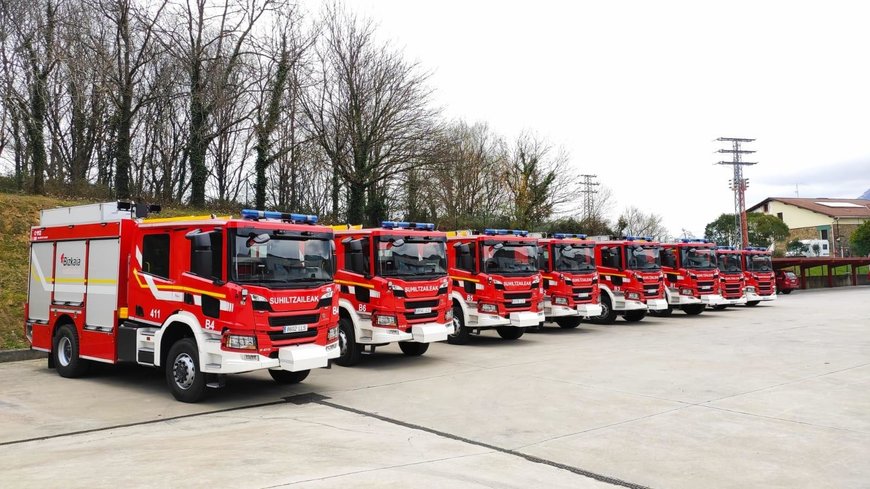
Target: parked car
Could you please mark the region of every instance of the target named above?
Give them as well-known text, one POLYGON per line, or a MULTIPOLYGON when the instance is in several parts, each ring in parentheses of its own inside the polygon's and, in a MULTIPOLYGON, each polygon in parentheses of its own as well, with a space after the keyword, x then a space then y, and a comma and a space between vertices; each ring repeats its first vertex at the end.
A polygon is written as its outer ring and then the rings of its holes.
POLYGON ((799 288, 799 284, 798 279, 795 273, 787 270, 778 270, 776 273, 776 287, 778 291, 784 294, 789 294, 793 290, 799 288))

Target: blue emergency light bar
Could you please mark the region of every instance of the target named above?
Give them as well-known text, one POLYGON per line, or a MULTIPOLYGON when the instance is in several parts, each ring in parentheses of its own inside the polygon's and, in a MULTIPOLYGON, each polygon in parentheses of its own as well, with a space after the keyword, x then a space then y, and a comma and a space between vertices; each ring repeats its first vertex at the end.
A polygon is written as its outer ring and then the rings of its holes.
POLYGON ((684 238, 679 240, 682 243, 710 243, 710 241, 706 239, 702 238, 684 238))
POLYGON ((578 239, 586 239, 588 235, 584 234, 580 234, 560 233, 555 233, 553 236, 554 238, 559 239, 575 238, 578 239))
POLYGON ((754 247, 750 246, 743 249, 746 251, 764 251, 764 252, 768 251, 768 249, 763 247, 754 247))
POLYGON ((294 213, 284 213, 277 211, 270 211, 247 209, 242 209, 241 214, 242 218, 250 220, 267 219, 275 219, 297 223, 316 224, 318 221, 318 216, 294 213))
POLYGON ((727 246, 721 245, 716 247, 717 250, 729 250, 736 251, 737 249, 736 247, 732 246, 727 246))
POLYGON ((638 237, 634 236, 625 236, 624 235, 623 240, 630 241, 653 241, 653 237, 651 236, 638 237))
POLYGON ((511 234, 515 236, 520 236, 524 237, 528 235, 528 230, 519 230, 497 229, 485 229, 484 232, 485 235, 507 235, 511 234))
POLYGON ((419 223, 399 221, 382 221, 381 226, 386 229, 412 229, 428 231, 433 231, 435 227, 434 223, 419 223))

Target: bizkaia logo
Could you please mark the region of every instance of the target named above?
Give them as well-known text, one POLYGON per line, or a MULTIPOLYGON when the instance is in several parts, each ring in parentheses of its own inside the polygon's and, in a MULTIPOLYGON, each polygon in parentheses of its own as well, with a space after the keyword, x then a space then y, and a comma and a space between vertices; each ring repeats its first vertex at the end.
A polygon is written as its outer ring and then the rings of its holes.
POLYGON ((419 286, 407 286, 403 287, 406 292, 414 293, 427 292, 437 292, 439 288, 437 285, 421 285, 419 286))
POLYGON ((81 266, 82 261, 81 258, 75 257, 68 257, 62 253, 59 257, 60 265, 67 267, 76 267, 81 266))
POLYGON ((295 304, 304 303, 315 302, 319 301, 319 297, 315 295, 308 295, 304 296, 298 296, 276 297, 269 297, 269 303, 277 305, 280 304, 295 304))

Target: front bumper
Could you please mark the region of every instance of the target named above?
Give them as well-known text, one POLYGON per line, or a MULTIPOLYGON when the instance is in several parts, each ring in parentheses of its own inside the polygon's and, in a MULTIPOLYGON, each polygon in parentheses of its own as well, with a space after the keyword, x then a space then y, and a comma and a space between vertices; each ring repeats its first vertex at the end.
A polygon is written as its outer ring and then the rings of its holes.
POLYGON ((227 374, 248 372, 265 369, 274 369, 278 368, 290 371, 298 371, 326 367, 330 359, 338 358, 340 354, 337 340, 325 346, 311 343, 307 344, 286 346, 278 349, 278 358, 270 358, 254 352, 249 353, 218 350, 212 351, 207 348, 202 349, 200 362, 202 371, 206 373, 227 374))
POLYGON ((646 304, 649 310, 653 311, 664 310, 668 309, 668 303, 666 299, 662 298, 660 299, 647 299, 646 304))
POLYGON ((717 294, 707 294, 700 297, 700 302, 708 306, 714 306, 723 304, 725 300, 721 295, 717 294))
POLYGON ((586 317, 596 317, 601 315, 603 311, 601 305, 597 303, 593 304, 589 303, 587 304, 579 304, 576 306, 576 310, 579 316, 586 317))
POLYGON ((775 292, 769 295, 759 295, 753 292, 746 292, 745 296, 747 302, 760 301, 772 301, 776 300, 776 294, 775 292))
POLYGON ((543 311, 539 312, 525 311, 523 312, 513 312, 509 314, 510 326, 519 327, 527 327, 536 326, 545 321, 545 315, 543 311))
POLYGON ((436 323, 425 323, 412 325, 411 332, 414 342, 427 343, 442 341, 446 341, 449 334, 453 334, 454 330, 453 322, 452 321, 446 324, 436 323))
POLYGON ((614 302, 613 306, 613 310, 617 312, 640 310, 648 310, 647 304, 641 301, 632 300, 628 300, 623 297, 625 296, 616 296, 614 302))
POLYGON ((672 291, 669 296, 669 304, 677 307, 687 305, 694 305, 701 304, 702 300, 694 296, 685 295, 681 295, 678 291, 672 291))
POLYGON ((544 313, 547 318, 555 317, 576 316, 578 312, 573 308, 562 305, 554 305, 549 297, 544 300, 544 313))

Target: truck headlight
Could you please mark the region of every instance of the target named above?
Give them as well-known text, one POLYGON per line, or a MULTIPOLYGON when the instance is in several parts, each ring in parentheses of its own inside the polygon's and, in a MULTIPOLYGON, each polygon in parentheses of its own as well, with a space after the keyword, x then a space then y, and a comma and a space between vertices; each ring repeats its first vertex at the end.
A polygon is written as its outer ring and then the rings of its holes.
POLYGON ((452 308, 450 308, 446 311, 445 316, 445 320, 448 321, 452 321, 454 317, 454 313, 452 308))
POLYGON ((681 295, 692 296, 694 295, 693 290, 690 288, 684 288, 680 290, 681 295))
POLYGON ((745 288, 745 292, 754 293, 755 293, 755 287, 753 286, 746 286, 745 288))
POLYGON ((498 309, 496 304, 486 303, 480 303, 479 310, 483 313, 489 313, 494 314, 498 313, 498 309))
POLYGON ((540 312, 541 311, 543 311, 544 307, 543 301, 538 301, 536 309, 540 312))
POLYGON ((322 299, 320 300, 329 299, 333 297, 334 291, 333 287, 329 287, 322 295, 320 299, 322 299))
POLYGON ((327 339, 328 341, 332 341, 338 338, 338 333, 339 329, 337 325, 328 329, 327 335, 327 339))
POLYGON ((225 347, 240 350, 257 350, 257 341, 255 336, 241 335, 230 335, 224 335, 224 341, 225 347))
POLYGON ((641 298, 640 294, 637 292, 627 292, 626 295, 626 299, 631 300, 639 301, 641 298))
POLYGON ((555 297, 553 301, 555 305, 567 305, 568 303, 568 299, 564 297, 555 297))
POLYGON ((397 321, 396 316, 392 315, 376 315, 376 324, 379 326, 397 326, 397 321))

